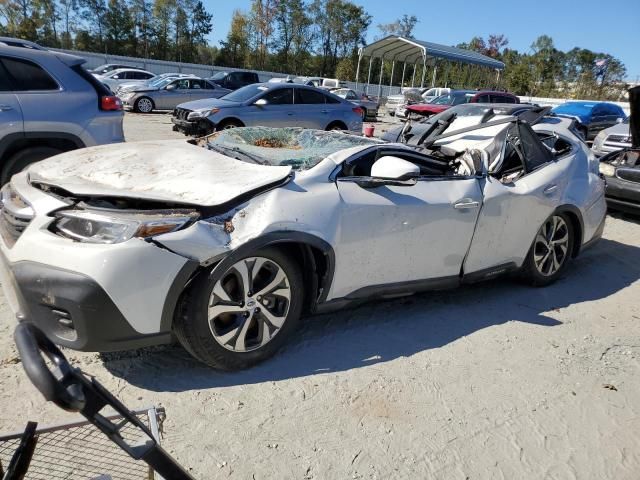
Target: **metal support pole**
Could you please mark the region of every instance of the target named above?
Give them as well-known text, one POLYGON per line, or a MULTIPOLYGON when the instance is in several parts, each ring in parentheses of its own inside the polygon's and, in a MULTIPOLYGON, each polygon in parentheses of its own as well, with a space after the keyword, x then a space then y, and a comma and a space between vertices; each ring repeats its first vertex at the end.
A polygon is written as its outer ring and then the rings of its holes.
POLYGON ((436 78, 437 72, 437 64, 434 59, 434 68, 432 78, 431 87, 435 87, 436 78))
POLYGON ((400 84, 400 86, 401 92, 404 85, 404 81, 406 68, 406 62, 407 61, 403 62, 403 67, 402 76, 400 84))
POLYGON ((389 92, 391 92, 391 87, 393 86, 393 82, 395 66, 395 61, 394 59, 392 63, 391 76, 389 86, 390 87, 389 92))
POLYGON ((414 86, 416 70, 417 70, 417 65, 414 61, 413 68, 413 72, 411 84, 411 88, 415 87, 414 86))
POLYGON ((358 89, 358 83, 359 79, 360 65, 362 57, 362 49, 360 49, 358 56, 358 61, 356 73, 355 83, 356 85, 355 86, 356 92, 358 89))
POLYGON ((368 74, 367 81, 367 85, 365 91, 365 92, 368 96, 368 90, 370 83, 371 75, 372 61, 373 57, 370 57, 369 64, 368 74))
POLYGON ((421 88, 424 88, 424 83, 426 71, 426 54, 424 54, 423 57, 423 67, 421 81, 421 88))
POLYGON ((451 62, 449 61, 447 61, 445 73, 444 88, 447 88, 448 86, 448 78, 451 66, 451 62))
POLYGON ((497 71, 496 84, 496 88, 497 90, 500 86, 501 72, 498 68, 497 71))
POLYGON ((381 87, 383 75, 384 59, 383 55, 381 58, 380 74, 379 79, 378 98, 382 97, 381 96, 381 91, 382 93, 381 87))

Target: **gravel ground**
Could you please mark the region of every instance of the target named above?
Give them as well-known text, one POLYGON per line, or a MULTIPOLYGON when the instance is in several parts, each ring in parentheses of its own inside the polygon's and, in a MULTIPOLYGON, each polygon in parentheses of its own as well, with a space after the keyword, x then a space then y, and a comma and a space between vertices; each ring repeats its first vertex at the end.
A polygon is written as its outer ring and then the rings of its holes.
MULTIPOLYGON (((214 372, 193 361, 180 347, 170 346, 104 355, 66 351, 71 361, 95 376, 132 408, 160 404, 167 410, 163 445, 199 478, 275 479, 596 479, 637 480, 640 470, 640 222, 629 218, 609 216, 602 241, 574 261, 564 278, 550 287, 536 290, 509 279, 374 304, 308 319, 300 332, 277 357, 251 370, 235 373, 214 372)), ((13 320, 4 299, 0 297, 0 431, 17 431, 29 420, 50 423, 75 418, 44 401, 24 375, 11 338, 13 320)), ((127 138, 150 138, 152 126, 130 128, 139 116, 127 114, 127 138)), ((164 127, 168 116, 152 115, 150 122, 164 127)))

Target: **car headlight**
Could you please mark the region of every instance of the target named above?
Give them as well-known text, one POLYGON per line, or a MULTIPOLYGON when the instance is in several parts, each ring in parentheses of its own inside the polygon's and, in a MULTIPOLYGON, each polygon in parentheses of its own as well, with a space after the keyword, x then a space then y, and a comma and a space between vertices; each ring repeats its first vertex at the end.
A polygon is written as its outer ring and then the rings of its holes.
POLYGON ((208 109, 200 109, 189 113, 187 117, 187 120, 193 120, 197 119, 206 118, 213 114, 217 113, 219 110, 219 108, 212 108, 208 109))
POLYGON ((602 175, 607 176, 614 176, 615 174, 616 167, 610 164, 605 162, 601 162, 599 165, 599 171, 602 175))
POLYGON ((124 214, 83 210, 59 211, 56 219, 52 226, 52 231, 57 234, 81 242, 111 244, 124 242, 132 238, 147 238, 177 230, 198 218, 198 214, 194 212, 184 212, 172 214, 164 212, 155 214, 149 213, 124 214))

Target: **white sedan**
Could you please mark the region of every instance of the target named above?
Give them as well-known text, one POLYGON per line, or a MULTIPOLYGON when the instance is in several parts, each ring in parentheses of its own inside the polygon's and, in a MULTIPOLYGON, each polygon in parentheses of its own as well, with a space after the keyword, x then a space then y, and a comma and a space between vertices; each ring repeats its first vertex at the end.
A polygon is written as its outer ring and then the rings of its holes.
POLYGON ((10 304, 21 320, 34 322, 56 343, 79 350, 109 351, 171 342, 175 336, 194 357, 218 369, 246 368, 274 354, 299 326, 302 314, 340 309, 363 301, 451 287, 516 271, 538 287, 556 281, 579 253, 601 236, 605 215, 604 184, 585 144, 571 132, 571 121, 545 117, 523 121, 516 116, 483 114, 481 118, 455 117, 405 132, 406 143, 389 143, 334 131, 255 127, 226 130, 197 141, 149 141, 76 150, 45 160, 14 176, 2 192, 0 259, 4 267, 2 284, 10 304))

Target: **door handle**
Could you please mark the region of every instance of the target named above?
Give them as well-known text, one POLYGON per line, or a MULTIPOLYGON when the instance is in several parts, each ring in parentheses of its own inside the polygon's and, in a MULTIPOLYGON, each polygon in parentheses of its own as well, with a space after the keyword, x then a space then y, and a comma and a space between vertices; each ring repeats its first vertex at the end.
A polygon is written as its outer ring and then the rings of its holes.
POLYGON ((14 108, 9 105, 0 105, 0 112, 4 111, 8 111, 13 110, 13 109, 14 108))
POLYGON ((288 117, 289 116, 293 116, 294 114, 294 112, 287 112, 288 117))
POLYGON ((554 184, 550 184, 544 188, 543 193, 545 195, 551 195, 557 190, 558 186, 559 185, 554 184))
POLYGON ((467 209, 478 208, 480 204, 478 201, 474 201, 474 200, 470 198, 466 198, 457 202, 453 205, 455 210, 456 209, 467 209))
POLYGON ((328 112, 329 114, 329 110, 322 110, 321 113, 327 114, 328 112))

